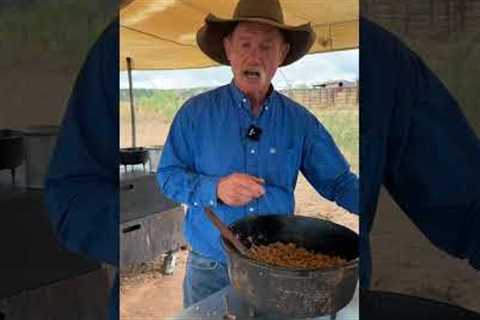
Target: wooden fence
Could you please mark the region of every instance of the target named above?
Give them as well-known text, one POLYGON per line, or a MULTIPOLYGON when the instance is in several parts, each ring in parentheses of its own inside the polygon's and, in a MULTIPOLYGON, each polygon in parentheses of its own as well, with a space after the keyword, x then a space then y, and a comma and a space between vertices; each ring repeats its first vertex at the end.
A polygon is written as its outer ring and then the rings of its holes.
POLYGON ((304 106, 310 109, 335 108, 354 108, 358 107, 358 87, 345 87, 323 88, 296 89, 282 90, 282 93, 304 106))

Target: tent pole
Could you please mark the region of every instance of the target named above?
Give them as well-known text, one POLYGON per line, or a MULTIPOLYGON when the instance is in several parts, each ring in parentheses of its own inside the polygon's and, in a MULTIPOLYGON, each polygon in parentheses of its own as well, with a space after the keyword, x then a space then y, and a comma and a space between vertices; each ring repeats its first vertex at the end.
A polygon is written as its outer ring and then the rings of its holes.
POLYGON ((132 60, 130 56, 126 58, 128 74, 129 86, 130 109, 131 111, 131 129, 132 143, 132 147, 136 147, 136 134, 135 117, 134 100, 133 96, 132 77, 132 73, 131 75, 132 69, 132 60))

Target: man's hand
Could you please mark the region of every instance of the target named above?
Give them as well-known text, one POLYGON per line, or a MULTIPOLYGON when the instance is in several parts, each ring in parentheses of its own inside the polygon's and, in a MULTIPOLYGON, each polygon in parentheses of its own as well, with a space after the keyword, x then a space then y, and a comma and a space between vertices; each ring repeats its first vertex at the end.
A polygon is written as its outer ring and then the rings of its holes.
POLYGON ((242 206, 251 201, 264 195, 266 190, 263 188, 264 180, 255 176, 239 173, 233 173, 231 175, 221 178, 218 184, 217 191, 217 197, 224 203, 230 206, 242 206))

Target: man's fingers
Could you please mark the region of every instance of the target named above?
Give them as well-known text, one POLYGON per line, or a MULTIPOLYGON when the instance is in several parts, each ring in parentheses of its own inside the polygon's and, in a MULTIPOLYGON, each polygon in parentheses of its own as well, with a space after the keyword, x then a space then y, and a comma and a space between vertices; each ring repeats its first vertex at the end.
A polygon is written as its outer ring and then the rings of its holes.
POLYGON ((251 201, 252 201, 253 198, 252 197, 236 193, 229 195, 226 198, 226 203, 233 206, 242 206, 251 201))
POLYGON ((258 183, 263 184, 261 185, 265 184, 265 183, 264 179, 259 177, 251 176, 253 180, 257 182, 258 183))
POLYGON ((239 185, 241 187, 249 190, 253 196, 258 197, 264 194, 265 192, 263 185, 259 182, 258 181, 251 178, 246 178, 248 179, 241 179, 237 181, 239 185))
POLYGON ((259 197, 264 195, 265 194, 265 190, 263 186, 258 184, 254 184, 249 186, 249 189, 251 193, 254 197, 259 197))
POLYGON ((249 188, 242 185, 238 185, 233 189, 231 191, 231 196, 239 195, 239 196, 252 198, 256 196, 256 192, 253 191, 249 188))
POLYGON ((251 180, 257 183, 264 184, 265 182, 263 178, 258 177, 246 174, 238 174, 238 175, 247 180, 251 180))
POLYGON ((239 173, 235 173, 227 177, 222 178, 217 189, 217 196, 226 204, 234 206, 242 206, 256 198, 262 197, 265 193, 264 185, 264 179, 245 174, 239 173))
POLYGON ((234 201, 238 206, 242 206, 248 203, 253 200, 253 198, 249 196, 239 195, 235 195, 234 197, 234 201))

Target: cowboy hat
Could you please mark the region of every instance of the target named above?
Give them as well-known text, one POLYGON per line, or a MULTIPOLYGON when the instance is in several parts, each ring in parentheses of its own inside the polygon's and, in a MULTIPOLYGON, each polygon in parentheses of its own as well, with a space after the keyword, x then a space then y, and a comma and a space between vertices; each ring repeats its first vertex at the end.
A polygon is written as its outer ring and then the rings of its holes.
POLYGON ((231 32, 238 22, 245 21, 264 23, 279 28, 284 35, 286 40, 290 45, 290 49, 286 57, 281 66, 290 64, 304 56, 313 44, 315 39, 315 34, 309 23, 298 26, 291 26, 284 24, 282 9, 278 0, 241 0, 237 4, 232 19, 226 19, 217 17, 212 14, 208 14, 205 19, 205 24, 197 31, 197 44, 204 53, 215 61, 225 65, 230 65, 225 53, 223 43, 223 38, 231 32))

